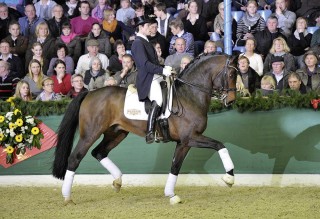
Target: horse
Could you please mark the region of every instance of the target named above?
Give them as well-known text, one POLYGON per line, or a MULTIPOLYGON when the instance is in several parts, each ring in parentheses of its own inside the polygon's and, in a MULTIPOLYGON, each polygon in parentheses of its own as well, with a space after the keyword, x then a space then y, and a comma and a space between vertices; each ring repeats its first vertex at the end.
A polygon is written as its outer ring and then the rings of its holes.
MULTIPOLYGON (((65 204, 72 203, 71 192, 75 172, 83 158, 87 153, 89 149, 99 137, 103 135, 102 141, 90 152, 114 178, 113 186, 117 193, 122 185, 122 173, 107 155, 125 139, 130 132, 142 137, 146 136, 147 122, 139 120, 131 120, 125 117, 123 110, 127 88, 112 86, 98 89, 94 91, 81 93, 69 104, 59 128, 52 171, 54 177, 63 180, 62 191, 65 204), (79 140, 72 152, 75 133, 79 125, 79 140)), ((207 126, 207 115, 213 92, 219 95, 221 101, 228 105, 236 99, 236 58, 223 54, 217 55, 204 55, 197 58, 183 71, 176 77, 173 83, 174 93, 172 100, 171 114, 168 119, 170 140, 177 143, 173 157, 171 168, 164 190, 165 196, 169 198, 170 204, 182 203, 181 198, 175 194, 174 189, 181 166, 190 148, 209 148, 218 151, 226 172, 221 179, 230 187, 234 184, 233 163, 226 148, 221 142, 202 135, 207 126)))

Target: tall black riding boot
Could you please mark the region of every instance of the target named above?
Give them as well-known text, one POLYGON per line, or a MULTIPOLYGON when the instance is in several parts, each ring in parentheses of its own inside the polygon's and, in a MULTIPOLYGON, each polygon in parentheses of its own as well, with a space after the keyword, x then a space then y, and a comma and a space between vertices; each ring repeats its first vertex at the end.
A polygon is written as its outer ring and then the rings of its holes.
POLYGON ((155 120, 158 115, 159 109, 160 111, 160 106, 157 105, 156 101, 152 101, 152 103, 151 108, 149 112, 147 126, 146 143, 149 144, 153 143, 155 139, 155 133, 154 135, 155 127, 155 120))

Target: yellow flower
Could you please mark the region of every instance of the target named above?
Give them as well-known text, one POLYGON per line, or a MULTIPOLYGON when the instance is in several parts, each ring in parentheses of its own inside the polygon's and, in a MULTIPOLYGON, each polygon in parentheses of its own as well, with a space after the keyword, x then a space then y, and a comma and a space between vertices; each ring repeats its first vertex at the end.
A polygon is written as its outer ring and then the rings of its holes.
POLYGON ((14 152, 14 148, 11 146, 7 146, 5 150, 7 153, 8 154, 12 154, 14 152))
POLYGON ((31 129, 31 133, 34 135, 37 135, 40 131, 38 127, 34 127, 31 129))
POLYGON ((17 119, 15 123, 17 126, 21 127, 23 124, 23 120, 21 119, 17 119))
POLYGON ((13 123, 11 121, 9 124, 9 128, 12 129, 13 129, 17 126, 13 123))
POLYGON ((18 109, 15 109, 14 111, 14 115, 18 115, 16 114, 20 113, 22 112, 18 109))
POLYGON ((22 134, 18 134, 20 135, 16 135, 15 138, 16 142, 20 143, 21 141, 22 143, 23 138, 22 134))
POLYGON ((4 122, 5 118, 4 116, 0 116, 0 123, 4 122))
POLYGON ((16 98, 14 97, 10 97, 5 101, 11 103, 11 106, 14 106, 14 102, 12 101, 16 98))
POLYGON ((4 136, 1 132, 0 135, 0 142, 3 140, 4 136))

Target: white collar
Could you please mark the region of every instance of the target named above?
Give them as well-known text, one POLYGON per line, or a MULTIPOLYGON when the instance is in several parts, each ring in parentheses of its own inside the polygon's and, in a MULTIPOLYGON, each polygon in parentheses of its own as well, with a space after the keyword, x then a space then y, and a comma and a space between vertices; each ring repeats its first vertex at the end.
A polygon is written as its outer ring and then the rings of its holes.
POLYGON ((137 33, 137 37, 138 36, 148 41, 149 42, 148 38, 144 35, 140 33, 137 33))

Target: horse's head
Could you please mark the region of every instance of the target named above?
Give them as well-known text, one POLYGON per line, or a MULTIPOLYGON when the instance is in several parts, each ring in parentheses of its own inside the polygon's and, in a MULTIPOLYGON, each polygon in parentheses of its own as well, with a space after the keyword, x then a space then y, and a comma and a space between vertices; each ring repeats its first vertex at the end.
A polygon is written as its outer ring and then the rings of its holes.
POLYGON ((236 62, 236 57, 228 57, 222 70, 214 79, 213 77, 213 87, 221 92, 220 98, 224 103, 227 106, 231 105, 235 100, 236 98, 236 77, 237 73, 236 62))

